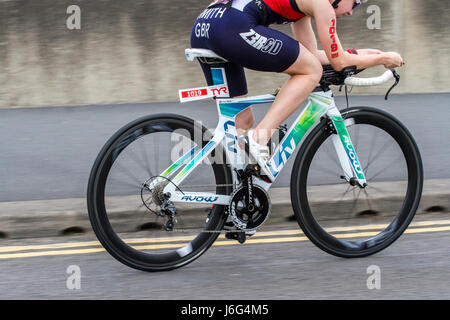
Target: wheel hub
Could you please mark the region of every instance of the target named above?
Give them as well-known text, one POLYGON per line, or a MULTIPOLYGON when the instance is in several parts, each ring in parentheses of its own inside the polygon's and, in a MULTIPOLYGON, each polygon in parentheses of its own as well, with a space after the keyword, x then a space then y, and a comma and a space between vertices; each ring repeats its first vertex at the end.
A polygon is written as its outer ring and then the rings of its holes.
POLYGON ((157 212, 165 202, 167 200, 164 191, 165 188, 169 182, 168 180, 163 180, 155 183, 155 180, 160 177, 153 177, 148 179, 142 184, 141 191, 141 198, 143 205, 153 213, 160 215, 157 212), (152 187, 149 187, 153 184, 156 184, 152 187))

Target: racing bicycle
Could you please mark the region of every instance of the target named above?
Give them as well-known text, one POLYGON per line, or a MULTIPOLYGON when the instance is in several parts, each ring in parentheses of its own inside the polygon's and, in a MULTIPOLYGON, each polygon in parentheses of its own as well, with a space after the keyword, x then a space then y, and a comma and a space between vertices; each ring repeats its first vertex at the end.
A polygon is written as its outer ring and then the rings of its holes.
POLYGON ((102 148, 92 168, 88 184, 87 199, 89 217, 96 236, 107 251, 115 258, 126 265, 143 271, 162 271, 181 267, 195 260, 214 244, 227 245, 237 240, 242 244, 251 237, 268 236, 263 232, 254 233, 268 221, 271 209, 270 189, 291 157, 295 157, 290 178, 290 194, 294 215, 305 236, 321 249, 330 254, 346 258, 364 257, 374 254, 388 247, 403 233, 413 219, 420 201, 423 184, 423 169, 419 149, 407 128, 393 116, 384 111, 371 107, 349 107, 347 92, 347 86, 371 86, 385 83, 395 78, 395 83, 389 90, 385 98, 401 78, 394 69, 388 70, 381 76, 372 78, 354 77, 361 71, 352 66, 338 72, 330 66, 324 66, 323 76, 317 88, 309 95, 306 106, 289 128, 277 130, 271 140, 271 158, 264 173, 258 165, 253 156, 239 138, 235 126, 236 115, 251 106, 274 102, 277 93, 241 98, 230 98, 224 65, 227 61, 208 49, 186 49, 186 58, 191 61, 198 59, 210 65, 214 85, 178 91, 181 103, 210 98, 215 100, 219 117, 217 127, 211 132, 199 121, 177 114, 156 114, 145 116, 126 125, 115 133, 102 148), (332 85, 346 87, 347 108, 338 110, 331 89, 332 85))

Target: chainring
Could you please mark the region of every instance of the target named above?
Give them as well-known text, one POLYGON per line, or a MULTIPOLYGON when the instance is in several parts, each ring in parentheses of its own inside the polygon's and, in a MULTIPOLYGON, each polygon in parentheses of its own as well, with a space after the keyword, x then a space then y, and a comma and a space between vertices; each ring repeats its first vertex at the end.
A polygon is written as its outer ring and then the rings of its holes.
POLYGON ((248 231, 252 231, 257 229, 265 223, 269 215, 271 206, 269 195, 263 188, 257 185, 253 185, 253 194, 254 204, 253 208, 247 208, 245 204, 246 190, 245 186, 237 189, 232 193, 229 205, 229 216, 237 229, 248 231))

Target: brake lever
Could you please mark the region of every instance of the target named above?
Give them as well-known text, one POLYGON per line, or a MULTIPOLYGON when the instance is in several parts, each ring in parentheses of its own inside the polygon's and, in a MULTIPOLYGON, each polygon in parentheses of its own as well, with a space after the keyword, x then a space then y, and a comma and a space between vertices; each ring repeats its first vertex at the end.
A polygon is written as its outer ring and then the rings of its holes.
POLYGON ((400 76, 396 71, 395 69, 390 69, 394 76, 394 77, 396 80, 394 84, 392 86, 388 91, 386 94, 385 99, 386 100, 388 100, 388 96, 393 89, 397 86, 400 80, 400 76))

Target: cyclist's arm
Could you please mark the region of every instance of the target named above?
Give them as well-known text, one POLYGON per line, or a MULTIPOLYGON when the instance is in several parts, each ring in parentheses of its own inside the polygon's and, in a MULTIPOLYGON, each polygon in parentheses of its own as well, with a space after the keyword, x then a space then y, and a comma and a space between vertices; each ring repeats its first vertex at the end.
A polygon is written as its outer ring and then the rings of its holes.
POLYGON ((380 50, 376 49, 357 49, 358 54, 362 55, 379 54, 384 53, 380 50))
POLYGON ((330 5, 329 1, 325 0, 319 0, 311 2, 311 10, 315 18, 318 35, 321 43, 326 55, 334 69, 339 71, 348 66, 355 66, 359 69, 361 69, 384 64, 385 60, 385 56, 383 53, 370 55, 354 55, 346 52, 341 45, 337 32, 337 22, 335 13, 333 9, 330 5))
POLYGON ((328 58, 323 50, 318 50, 317 41, 311 22, 311 17, 305 17, 291 24, 292 30, 295 37, 300 44, 307 49, 316 56, 322 65, 326 65, 330 64, 328 58))

